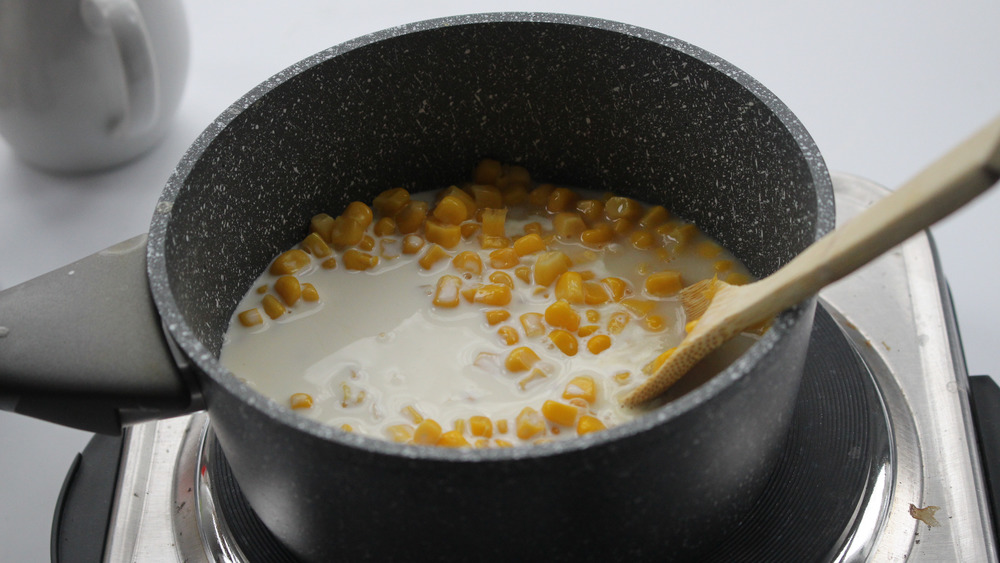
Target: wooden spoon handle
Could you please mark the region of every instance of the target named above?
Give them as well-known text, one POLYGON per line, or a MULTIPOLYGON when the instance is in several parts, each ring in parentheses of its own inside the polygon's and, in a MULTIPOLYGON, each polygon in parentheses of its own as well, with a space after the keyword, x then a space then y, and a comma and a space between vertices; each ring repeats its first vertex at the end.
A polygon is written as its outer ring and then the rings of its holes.
POLYGON ((827 285, 845 276, 956 210, 989 188, 1000 179, 1000 116, 930 165, 909 181, 846 224, 820 239, 775 273, 760 281, 761 288, 782 302, 774 307, 776 312, 791 306, 814 294, 827 285))

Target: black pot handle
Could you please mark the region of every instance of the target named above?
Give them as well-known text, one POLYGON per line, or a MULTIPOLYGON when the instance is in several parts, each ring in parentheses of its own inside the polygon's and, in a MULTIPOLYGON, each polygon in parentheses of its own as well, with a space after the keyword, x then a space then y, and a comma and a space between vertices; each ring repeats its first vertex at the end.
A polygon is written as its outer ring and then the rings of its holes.
POLYGON ((969 377, 969 384, 973 418, 976 426, 979 451, 982 462, 994 529, 994 537, 1000 538, 1000 387, 992 377, 983 375, 969 377))
POLYGON ((184 413, 200 408, 200 392, 189 369, 183 366, 165 335, 150 292, 146 270, 146 235, 141 235, 0 293, 0 410, 6 410, 76 428, 107 434, 119 434, 124 425, 184 413))

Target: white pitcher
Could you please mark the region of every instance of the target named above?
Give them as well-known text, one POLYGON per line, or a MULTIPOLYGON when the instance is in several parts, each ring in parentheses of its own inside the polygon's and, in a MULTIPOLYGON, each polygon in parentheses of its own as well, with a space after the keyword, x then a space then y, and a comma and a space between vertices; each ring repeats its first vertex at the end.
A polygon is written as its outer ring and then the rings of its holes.
POLYGON ((37 167, 60 172, 81 172, 97 170, 123 163, 151 149, 163 136, 181 97, 188 67, 188 30, 180 0, 0 0, 0 134, 20 157, 37 167))

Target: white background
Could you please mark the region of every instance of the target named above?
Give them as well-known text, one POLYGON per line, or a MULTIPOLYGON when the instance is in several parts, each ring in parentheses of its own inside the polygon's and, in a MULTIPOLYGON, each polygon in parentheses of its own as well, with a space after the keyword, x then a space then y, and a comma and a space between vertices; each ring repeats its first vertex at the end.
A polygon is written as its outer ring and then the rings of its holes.
MULTIPOLYGON (((26 167, 0 141, 0 289, 14 285, 147 230, 154 204, 169 174, 189 144, 225 108, 258 83, 292 63, 340 42, 391 26, 442 16, 491 11, 548 11, 601 17, 650 28, 700 46, 750 73, 786 103, 810 131, 832 170, 854 173, 892 188, 1000 111, 1000 2, 983 0, 957 2, 856 0, 816 3, 789 0, 749 1, 733 6, 718 0, 645 2, 536 1, 340 2, 329 0, 184 0, 191 34, 191 63, 186 92, 172 128, 162 143, 140 160, 113 171, 80 177, 54 177, 26 167)), ((0 412, 0 563, 48 561, 49 529, 57 494, 71 461, 90 437, 85 433, 0 412)), ((995 286, 1000 267, 996 245, 1000 238, 1000 193, 999 189, 933 228, 945 272, 953 290, 970 373, 1000 374, 1000 347, 994 342, 1000 302, 995 286)))

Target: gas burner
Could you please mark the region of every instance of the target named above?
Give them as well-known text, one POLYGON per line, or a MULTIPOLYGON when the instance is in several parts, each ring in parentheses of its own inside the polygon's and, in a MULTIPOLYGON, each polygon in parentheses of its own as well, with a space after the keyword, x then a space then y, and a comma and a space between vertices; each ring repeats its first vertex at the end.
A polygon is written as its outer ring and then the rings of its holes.
MULTIPOLYGON (((833 561, 904 560, 911 561, 997 561, 990 509, 968 393, 969 384, 948 293, 929 237, 920 234, 847 279, 824 290, 817 312, 801 391, 784 451, 763 494, 708 561, 833 561)), ((294 558, 264 527, 243 498, 204 413, 134 426, 121 438, 96 437, 68 475, 53 532, 54 562, 88 560, 83 553, 103 554, 104 561, 139 561, 294 562, 294 558), (80 541, 100 537, 84 550, 80 541)), ((885 189, 854 176, 834 175, 838 221, 848 220, 885 194, 885 189)))

